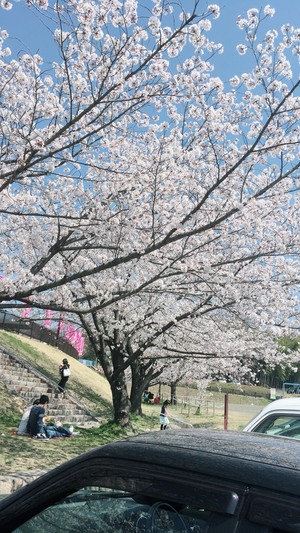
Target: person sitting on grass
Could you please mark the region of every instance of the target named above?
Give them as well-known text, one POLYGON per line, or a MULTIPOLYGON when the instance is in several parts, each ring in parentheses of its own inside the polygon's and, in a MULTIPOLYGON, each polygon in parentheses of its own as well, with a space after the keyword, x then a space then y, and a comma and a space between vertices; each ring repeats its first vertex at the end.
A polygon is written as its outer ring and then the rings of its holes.
POLYGON ((28 432, 31 437, 37 439, 44 439, 48 437, 46 437, 43 425, 43 419, 45 415, 45 408, 49 402, 49 397, 46 395, 42 395, 37 405, 33 405, 30 411, 28 421, 28 432))
POLYGON ((39 399, 37 399, 29 406, 28 406, 24 412, 22 417, 17 431, 17 435, 21 435, 23 436, 28 434, 28 421, 30 412, 33 405, 38 405, 39 403, 39 399))

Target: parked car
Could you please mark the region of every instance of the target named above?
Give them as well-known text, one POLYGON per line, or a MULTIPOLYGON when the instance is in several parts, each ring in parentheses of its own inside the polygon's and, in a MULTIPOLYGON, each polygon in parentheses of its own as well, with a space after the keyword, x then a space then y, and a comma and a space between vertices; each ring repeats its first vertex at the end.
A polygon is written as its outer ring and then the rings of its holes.
POLYGON ((67 462, 13 493, 0 502, 0 515, 1 533, 55 533, 63 531, 70 533, 171 533, 300 533, 300 446, 297 441, 253 433, 213 430, 182 429, 147 433, 121 441, 104 445, 67 462))
POLYGON ((289 398, 276 400, 268 405, 247 424, 243 431, 248 432, 255 432, 264 433, 272 435, 282 436, 300 439, 300 398, 294 397, 296 398, 289 398))
POLYGON ((289 394, 300 394, 300 386, 294 385, 287 388, 286 392, 289 394))

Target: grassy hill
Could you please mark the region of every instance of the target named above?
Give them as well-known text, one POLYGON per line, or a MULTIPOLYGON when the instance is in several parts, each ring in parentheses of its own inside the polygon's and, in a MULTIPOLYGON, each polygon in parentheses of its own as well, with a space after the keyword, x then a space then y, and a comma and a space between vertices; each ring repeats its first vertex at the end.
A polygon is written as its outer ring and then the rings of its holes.
MULTIPOLYGON (((72 374, 67 384, 67 388, 77 394, 90 409, 100 416, 105 415, 111 417, 112 413, 111 408, 111 395, 109 385, 104 377, 90 367, 87 367, 73 358, 68 358, 71 365, 72 374)), ((11 333, 0 331, 0 343, 14 352, 30 363, 34 367, 41 372, 56 383, 60 380, 58 368, 66 354, 56 348, 31 338, 11 333)))

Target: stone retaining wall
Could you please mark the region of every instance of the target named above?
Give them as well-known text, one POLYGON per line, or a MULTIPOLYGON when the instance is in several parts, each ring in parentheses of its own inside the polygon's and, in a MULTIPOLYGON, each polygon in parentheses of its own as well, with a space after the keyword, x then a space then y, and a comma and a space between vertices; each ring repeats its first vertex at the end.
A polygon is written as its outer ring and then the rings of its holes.
POLYGON ((35 471, 31 472, 27 472, 15 474, 10 474, 3 476, 0 475, 0 497, 6 496, 12 493, 18 489, 24 486, 35 479, 46 473, 48 471, 35 471))

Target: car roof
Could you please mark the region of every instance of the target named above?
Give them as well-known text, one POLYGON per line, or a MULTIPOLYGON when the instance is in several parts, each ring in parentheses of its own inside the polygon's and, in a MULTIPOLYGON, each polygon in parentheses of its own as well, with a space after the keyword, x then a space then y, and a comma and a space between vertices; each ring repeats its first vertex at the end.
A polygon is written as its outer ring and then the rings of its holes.
MULTIPOLYGON (((182 452, 188 454, 193 453, 197 453, 199 460, 199 466, 202 465, 201 455, 210 456, 220 456, 224 462, 229 458, 269 465, 277 464, 288 467, 300 469, 299 444, 289 441, 286 448, 290 451, 288 457, 283 451, 284 446, 281 440, 264 435, 258 434, 249 436, 237 431, 212 430, 208 429, 188 429, 173 430, 162 432, 158 431, 149 433, 144 433, 137 436, 131 437, 123 441, 108 445, 108 448, 114 444, 118 446, 131 445, 135 447, 146 447, 151 457, 151 460, 165 463, 169 453, 174 458, 176 453, 182 452), (156 451, 155 446, 159 448, 164 456, 162 462, 156 457, 156 451)), ((106 449, 105 445, 102 450, 106 449)))
POLYGON ((291 410, 300 411, 300 397, 295 397, 293 398, 285 398, 276 400, 272 402, 265 407, 264 406, 263 412, 273 411, 281 409, 287 409, 291 410))
POLYGON ((185 476, 190 475, 202 474, 225 480, 244 483, 259 487, 273 489, 277 487, 283 492, 300 495, 300 443, 294 439, 283 438, 261 434, 218 430, 200 429, 180 429, 145 433, 128 439, 103 446, 85 454, 99 458, 111 457, 116 464, 120 460, 125 461, 129 464, 138 463, 154 468, 159 466, 183 472, 185 476))
POLYGON ((277 414, 277 417, 291 415, 293 416, 298 415, 300 416, 300 398, 286 398, 277 400, 271 403, 266 406, 257 414, 251 419, 243 429, 244 432, 250 432, 254 430, 257 426, 261 422, 270 416, 277 414))

